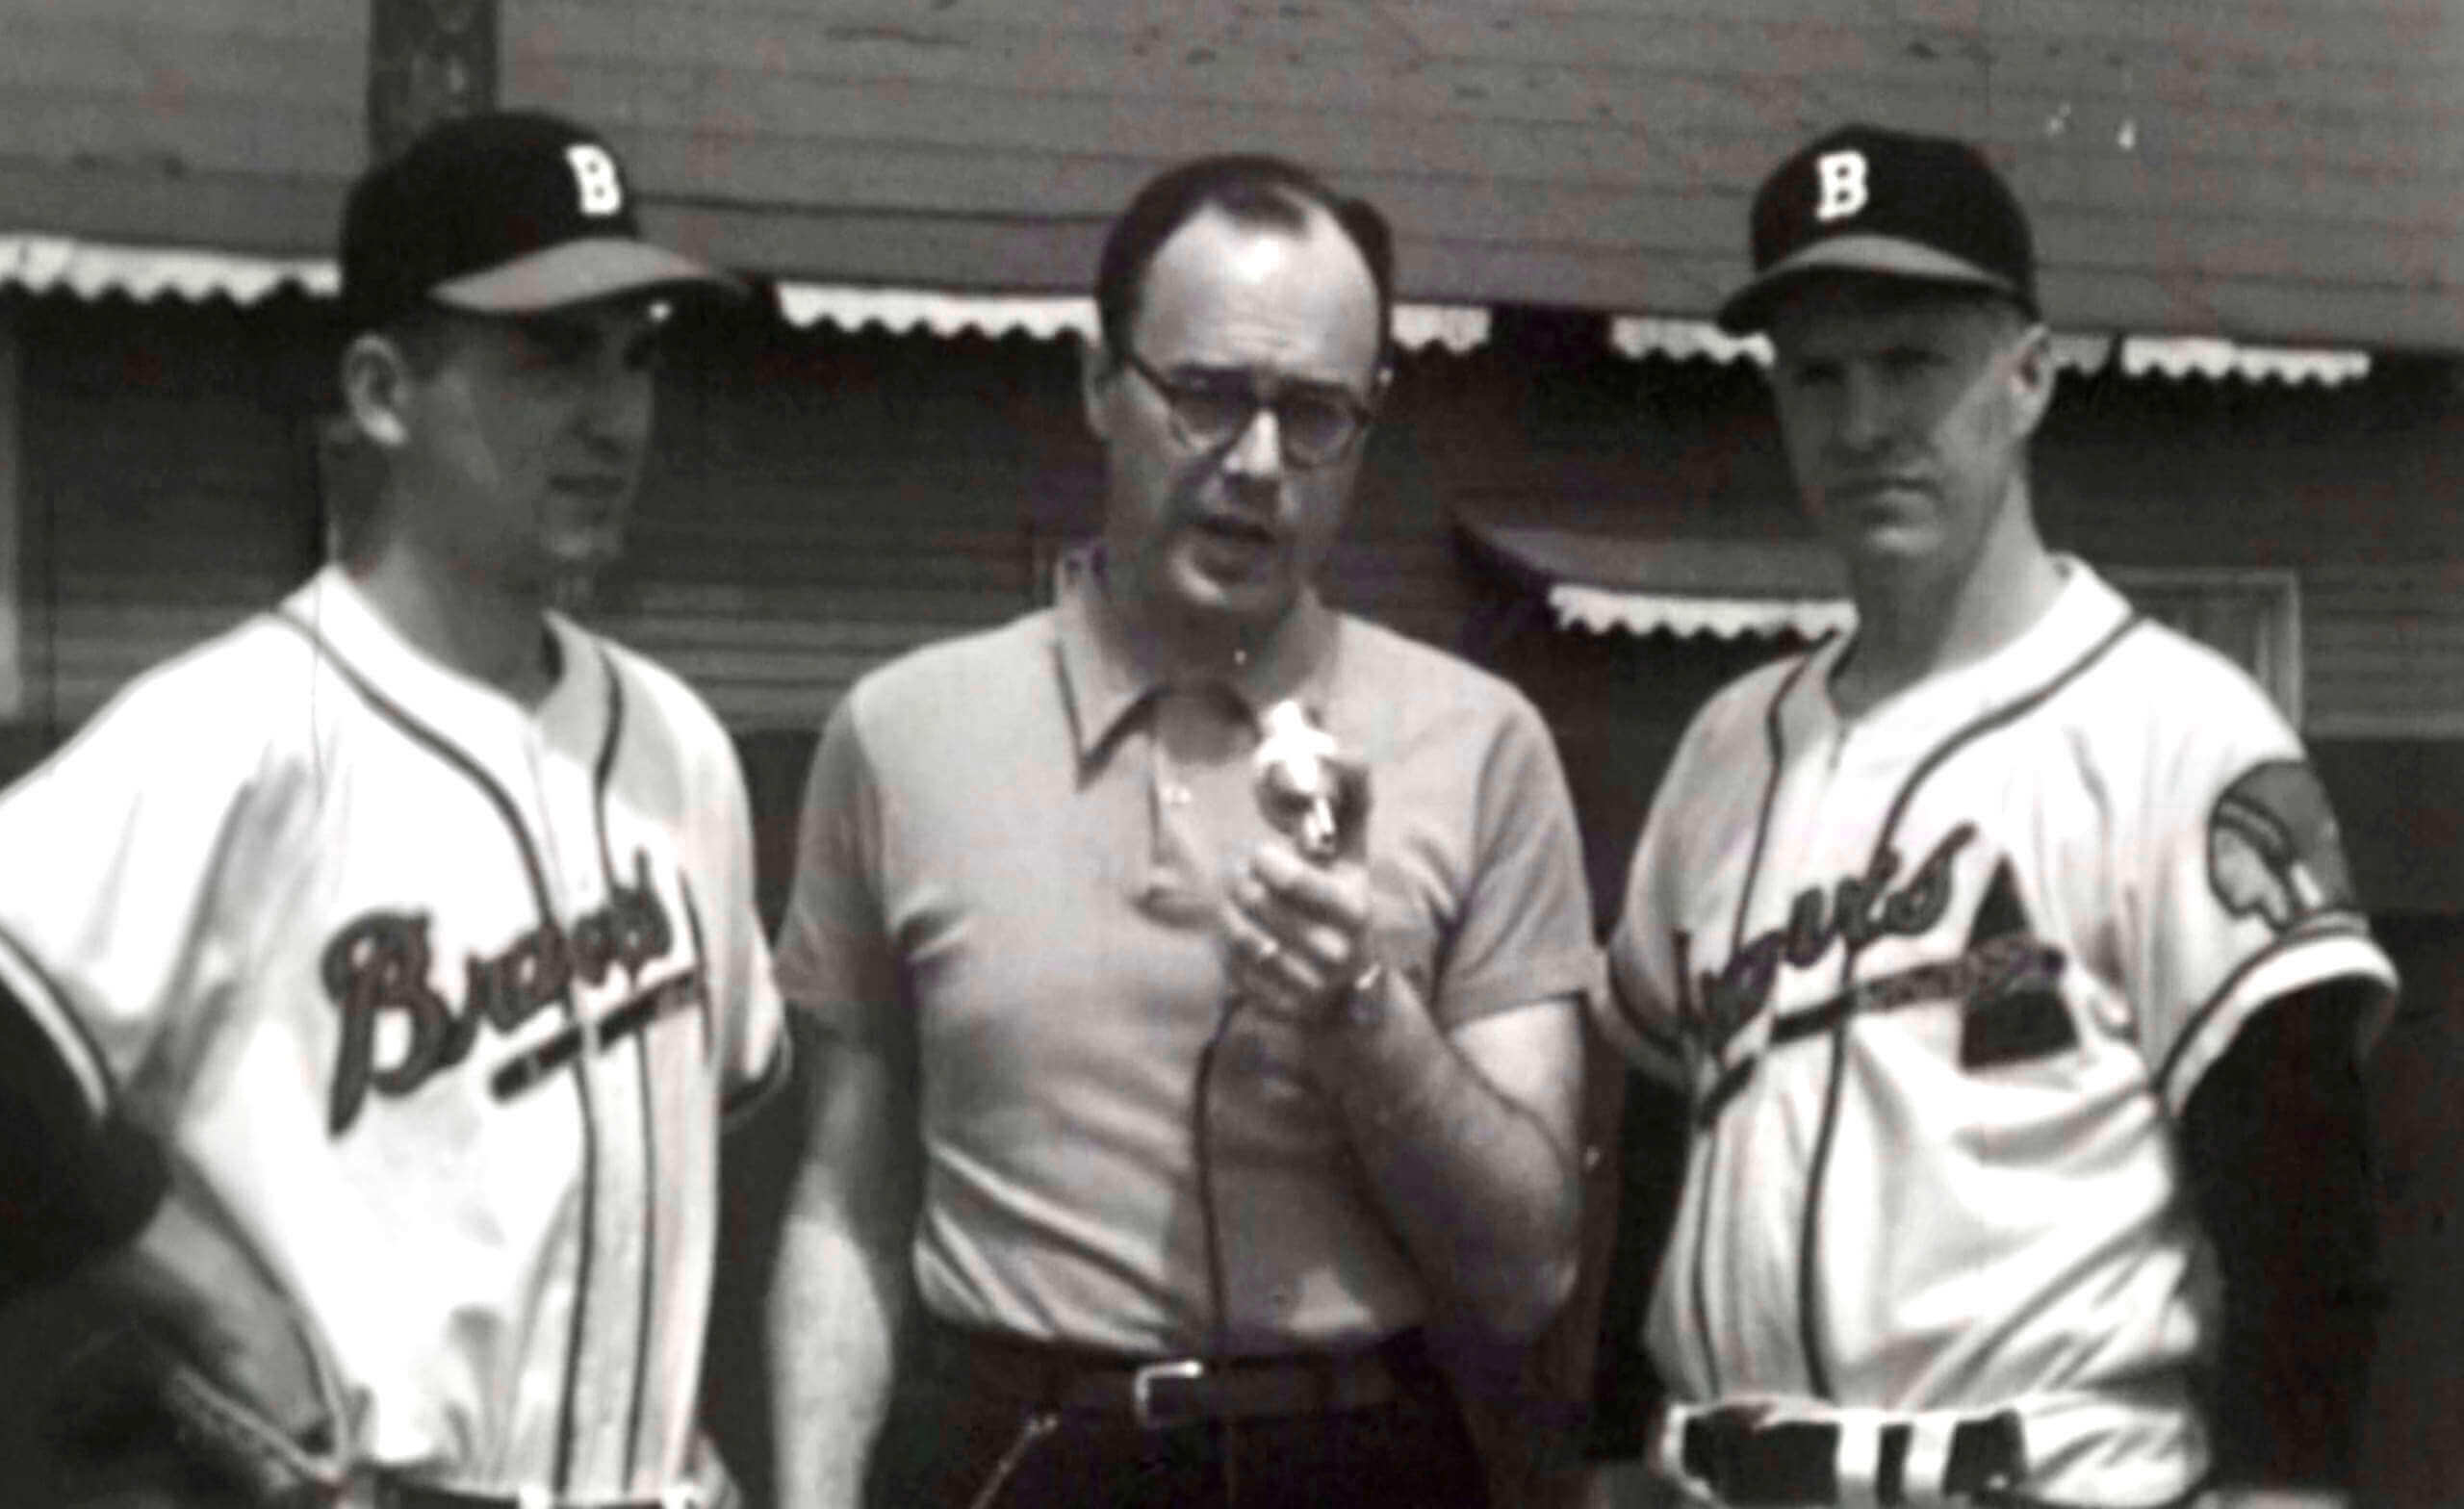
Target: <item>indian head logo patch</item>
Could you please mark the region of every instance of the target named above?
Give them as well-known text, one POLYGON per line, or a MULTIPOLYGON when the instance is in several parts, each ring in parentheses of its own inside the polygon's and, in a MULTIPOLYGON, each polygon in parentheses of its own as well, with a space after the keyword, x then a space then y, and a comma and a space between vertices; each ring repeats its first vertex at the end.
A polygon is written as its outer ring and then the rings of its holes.
POLYGON ((2220 904, 2233 915, 2261 917, 2279 934, 2313 914, 2352 906, 2352 890, 2337 827, 2323 782, 2305 762, 2288 758, 2256 765, 2232 783, 2218 800, 2210 817, 2207 847, 2210 885, 2220 904))

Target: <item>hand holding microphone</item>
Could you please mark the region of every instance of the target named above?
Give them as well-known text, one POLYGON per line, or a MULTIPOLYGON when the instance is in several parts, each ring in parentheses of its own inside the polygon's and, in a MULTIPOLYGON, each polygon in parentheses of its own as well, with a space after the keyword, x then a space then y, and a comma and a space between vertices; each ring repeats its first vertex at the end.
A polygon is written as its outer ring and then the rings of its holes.
POLYGON ((1300 703, 1287 700, 1269 708, 1261 720, 1262 738, 1253 759, 1253 785, 1262 814, 1290 843, 1263 843, 1232 881, 1224 928, 1236 978, 1246 995, 1270 1010, 1310 1026, 1322 1023, 1353 991, 1372 964, 1366 947, 1370 894, 1365 857, 1370 798, 1369 774, 1300 703))

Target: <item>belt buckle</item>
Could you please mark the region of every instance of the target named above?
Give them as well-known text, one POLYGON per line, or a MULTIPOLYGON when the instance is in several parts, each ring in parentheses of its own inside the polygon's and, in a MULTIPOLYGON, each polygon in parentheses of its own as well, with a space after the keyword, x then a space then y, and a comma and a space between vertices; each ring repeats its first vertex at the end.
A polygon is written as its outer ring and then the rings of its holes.
POLYGON ((1154 1389, 1158 1383, 1194 1382, 1207 1375, 1207 1365, 1200 1359, 1185 1358, 1145 1364, 1135 1369, 1131 1378, 1132 1412, 1135 1422, 1142 1429, 1158 1429, 1200 1417, 1196 1412, 1177 1419, 1159 1418, 1155 1407, 1154 1389))

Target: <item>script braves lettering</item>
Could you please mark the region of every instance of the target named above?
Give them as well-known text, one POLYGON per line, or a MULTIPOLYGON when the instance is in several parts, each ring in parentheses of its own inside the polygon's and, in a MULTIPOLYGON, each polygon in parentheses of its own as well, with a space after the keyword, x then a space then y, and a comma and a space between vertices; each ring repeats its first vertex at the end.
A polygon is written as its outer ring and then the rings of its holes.
MULTIPOLYGON (((1824 886, 1807 886, 1793 901, 1786 925, 1762 932, 1742 946, 1716 974, 1707 970, 1699 975, 1699 1006, 1683 1014, 1684 1027, 1715 1056, 1766 1008, 1781 962, 1802 970, 1816 963, 1842 938, 1853 953, 1885 934, 1921 935, 1938 923, 1950 900, 1952 864, 1960 851, 1976 836, 1975 824, 1964 822, 1944 835, 1903 888, 1888 888, 1902 862, 1897 849, 1886 845, 1879 851, 1865 876, 1841 878, 1830 890, 1827 909, 1824 886)), ((1681 980, 1689 972, 1690 935, 1681 931, 1674 939, 1681 980)))
POLYGON ((636 983, 645 965, 669 954, 675 942, 674 927, 650 878, 647 854, 635 851, 634 884, 613 883, 606 904, 582 914, 567 928, 549 922, 525 934, 494 956, 467 958, 463 1000, 453 1007, 430 985, 429 913, 376 909, 339 929, 322 955, 322 981, 343 1020, 329 1104, 329 1132, 339 1137, 356 1121, 372 1089, 394 1099, 409 1095, 435 1074, 468 1057, 482 1023, 509 1036, 542 1009, 563 998, 575 981, 597 986, 618 966, 636 983), (378 1022, 390 1012, 400 1019, 409 1038, 394 1062, 377 1063, 378 1022))

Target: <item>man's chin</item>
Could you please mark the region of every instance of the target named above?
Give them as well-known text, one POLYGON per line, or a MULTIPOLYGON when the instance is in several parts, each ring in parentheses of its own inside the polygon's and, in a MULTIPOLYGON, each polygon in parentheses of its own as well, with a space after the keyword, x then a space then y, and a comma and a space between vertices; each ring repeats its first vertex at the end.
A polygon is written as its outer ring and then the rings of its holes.
POLYGON ((1849 562, 1886 571, 1924 568, 1939 550, 1939 536, 1936 531, 1916 524, 1897 522, 1876 522, 1860 526, 1831 529, 1832 546, 1849 562))
POLYGON ((589 608, 596 599, 598 591, 598 575, 595 571, 574 570, 561 570, 550 575, 544 601, 546 606, 568 615, 578 615, 589 608))
POLYGON ((545 580, 547 604, 561 611, 574 612, 589 606, 597 598, 602 577, 614 563, 618 553, 612 542, 585 549, 558 550, 546 563, 545 580))
POLYGON ((1195 620, 1241 629, 1266 628, 1280 621, 1291 609, 1297 597, 1296 589, 1277 573, 1262 572, 1233 575, 1205 571, 1188 562, 1175 575, 1176 595, 1184 611, 1195 620))

